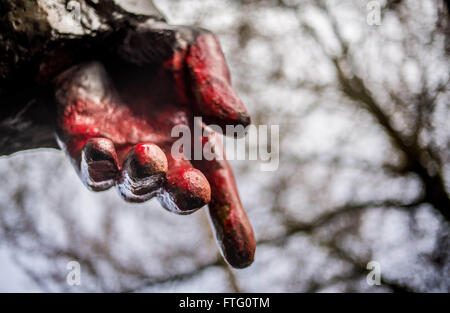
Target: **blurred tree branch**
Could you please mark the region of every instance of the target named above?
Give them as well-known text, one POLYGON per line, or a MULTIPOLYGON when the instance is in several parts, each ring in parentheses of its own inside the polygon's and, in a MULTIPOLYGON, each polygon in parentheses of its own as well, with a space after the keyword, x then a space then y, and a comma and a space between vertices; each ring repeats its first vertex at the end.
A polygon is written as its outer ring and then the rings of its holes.
MULTIPOLYGON (((349 204, 329 211, 321 215, 313 221, 309 223, 303 223, 299 222, 290 224, 284 234, 271 238, 262 239, 257 242, 258 246, 267 245, 282 245, 293 236, 302 233, 312 234, 313 232, 317 231, 322 227, 341 217, 350 215, 358 211, 366 210, 369 208, 393 208, 401 210, 405 210, 416 207, 422 202, 418 201, 409 203, 403 203, 387 200, 389 201, 369 202, 349 204)), ((125 290, 127 292, 135 292, 159 284, 183 281, 189 279, 206 270, 212 267, 223 266, 223 262, 219 256, 217 259, 202 265, 191 271, 177 274, 162 278, 148 278, 144 279, 142 285, 125 290)), ((341 259, 349 263, 355 267, 356 271, 355 275, 364 276, 368 273, 366 266, 368 260, 357 260, 352 257, 345 251, 333 242, 317 242, 326 249, 329 249, 341 259)), ((384 278, 382 278, 381 283, 395 292, 411 292, 413 290, 407 286, 402 285, 384 278)))

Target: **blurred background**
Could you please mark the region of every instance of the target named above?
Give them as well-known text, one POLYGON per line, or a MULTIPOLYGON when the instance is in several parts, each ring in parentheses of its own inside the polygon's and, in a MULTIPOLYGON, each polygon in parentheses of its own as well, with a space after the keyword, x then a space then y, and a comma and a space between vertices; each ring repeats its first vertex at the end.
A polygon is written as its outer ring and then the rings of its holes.
MULTIPOLYGON (((155 200, 142 204, 128 204, 120 199, 115 189, 100 193, 88 192, 61 151, 48 149, 24 152, 0 159, 0 291, 135 292, 450 292, 450 197, 450 90, 449 77, 450 29, 448 7, 444 1, 430 0, 359 1, 267 0, 256 1, 190 0, 176 1, 158 0, 154 2, 171 24, 194 25, 209 29, 218 35, 231 70, 233 84, 251 114, 254 125, 280 125, 280 143, 279 168, 272 172, 262 172, 257 161, 232 161, 242 201, 254 228, 258 244, 254 264, 245 270, 230 269, 219 256, 204 209, 188 216, 178 216, 163 210, 155 200), (81 266, 81 286, 69 286, 66 282, 68 261, 78 261, 81 266), (381 271, 381 286, 371 286, 366 282, 368 261, 378 261, 381 271), (379 24, 372 18, 378 2, 381 10, 379 24)), ((130 11, 137 3, 131 1, 116 1, 130 11)))

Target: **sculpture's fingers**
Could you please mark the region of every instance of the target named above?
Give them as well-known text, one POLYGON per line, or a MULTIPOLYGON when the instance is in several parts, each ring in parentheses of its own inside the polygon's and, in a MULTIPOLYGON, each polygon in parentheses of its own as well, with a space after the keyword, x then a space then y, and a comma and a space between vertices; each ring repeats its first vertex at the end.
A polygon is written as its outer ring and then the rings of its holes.
POLYGON ((229 71, 219 43, 214 34, 203 30, 193 41, 190 45, 186 57, 186 62, 189 75, 188 74, 189 85, 194 98, 194 108, 196 112, 202 116, 207 124, 217 124, 225 130, 225 125, 243 125, 244 127, 250 124, 250 117, 245 107, 236 93, 232 90, 229 71))
POLYGON ((159 195, 159 199, 162 206, 169 211, 179 214, 190 214, 209 203, 211 195, 210 185, 204 175, 198 170, 192 167, 192 164, 181 155, 173 155, 167 152, 168 170, 164 187, 164 191, 159 195))
POLYGON ((143 202, 153 197, 159 192, 164 180, 168 167, 167 159, 163 151, 157 145, 150 143, 142 143, 133 147, 129 152, 124 162, 117 182, 117 186, 120 194, 126 201, 135 202, 143 202))
POLYGON ((102 64, 98 62, 89 62, 74 66, 68 69, 55 78, 55 98, 57 105, 57 116, 56 131, 59 145, 70 158, 81 178, 88 188, 97 191, 107 189, 113 185, 118 171, 117 153, 111 140, 106 139, 107 135, 99 131, 100 127, 97 117, 105 114, 113 93, 105 70, 102 64))
POLYGON ((216 133, 211 133, 209 137, 203 137, 202 144, 210 143, 214 148, 216 155, 221 155, 225 158, 221 160, 218 159, 193 161, 193 164, 204 173, 210 184, 211 188, 211 201, 208 206, 211 225, 215 232, 216 239, 222 254, 228 263, 235 268, 243 268, 248 266, 253 262, 256 245, 253 231, 248 218, 242 206, 236 186, 232 170, 228 162, 224 156, 223 147, 220 139, 216 133))
POLYGON ((81 150, 80 171, 80 176, 84 184, 90 189, 96 191, 100 191, 105 190, 114 185, 116 176, 118 172, 118 167, 117 156, 114 145, 111 140, 104 138, 92 138, 86 141, 86 142, 81 150))

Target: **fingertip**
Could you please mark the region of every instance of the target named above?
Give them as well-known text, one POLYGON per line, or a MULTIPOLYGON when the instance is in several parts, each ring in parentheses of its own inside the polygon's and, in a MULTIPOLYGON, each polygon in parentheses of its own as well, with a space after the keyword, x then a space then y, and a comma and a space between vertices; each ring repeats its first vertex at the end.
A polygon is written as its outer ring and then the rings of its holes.
POLYGON ((81 157, 80 172, 83 183, 90 189, 94 191, 101 191, 110 188, 114 183, 118 170, 117 157, 114 145, 111 140, 104 138, 90 138, 84 145, 81 151, 81 157))
POLYGON ((131 176, 137 179, 145 178, 154 175, 158 175, 165 174, 168 170, 168 164, 167 159, 164 153, 157 145, 150 143, 141 143, 136 145, 130 153, 125 163, 124 167, 126 167, 129 172, 131 176))
POLYGON ((195 102, 195 106, 197 113, 204 117, 206 123, 210 124, 211 123, 219 125, 224 129, 228 125, 241 125, 245 127, 250 124, 250 117, 244 105, 238 96, 228 83, 221 79, 211 78, 194 87, 195 102))
POLYGON ((204 117, 206 122, 220 125, 224 130, 226 125, 242 125, 245 127, 250 124, 250 117, 243 103, 231 86, 230 74, 224 56, 217 39, 211 32, 206 32, 199 35, 191 45, 188 52, 186 59, 187 66, 189 70, 189 79, 194 102, 194 107, 198 114, 204 117))
POLYGON ((164 187, 165 192, 159 197, 161 204, 169 211, 179 214, 189 214, 194 212, 210 202, 211 196, 211 191, 210 186, 206 178, 199 170, 192 168, 184 168, 182 169, 169 170, 164 187))
POLYGON ((120 194, 126 201, 133 202, 143 202, 155 196, 161 187, 163 183, 168 167, 167 159, 164 153, 157 145, 150 143, 141 143, 133 147, 129 152, 123 164, 120 177, 117 185, 120 194))
POLYGON ((248 267, 253 263, 254 259, 254 257, 255 249, 248 249, 248 248, 237 252, 234 248, 230 251, 224 250, 224 258, 228 264, 234 268, 241 269, 248 267))
MULTIPOLYGON (((213 160, 211 161, 201 160, 196 163, 196 167, 200 169, 206 175, 211 187, 211 201, 208 206, 208 210, 211 224, 219 250, 226 261, 229 265, 235 268, 244 268, 250 266, 254 259, 256 244, 254 233, 247 215, 241 203, 231 167, 226 160, 213 160)), ((215 148, 217 151, 224 150, 220 141, 212 141, 215 148)))
POLYGON ((253 263, 256 247, 256 243, 251 225, 243 209, 240 205, 235 203, 230 205, 217 205, 213 202, 209 208, 209 214, 212 225, 215 231, 215 237, 217 241, 220 252, 228 264, 233 267, 241 269, 249 266, 253 263))
POLYGON ((224 248, 223 251, 224 257, 227 263, 231 266, 235 268, 241 269, 245 268, 249 266, 253 263, 256 246, 254 240, 245 240, 244 247, 240 248, 235 248, 236 242, 233 242, 233 246, 230 248, 224 248))

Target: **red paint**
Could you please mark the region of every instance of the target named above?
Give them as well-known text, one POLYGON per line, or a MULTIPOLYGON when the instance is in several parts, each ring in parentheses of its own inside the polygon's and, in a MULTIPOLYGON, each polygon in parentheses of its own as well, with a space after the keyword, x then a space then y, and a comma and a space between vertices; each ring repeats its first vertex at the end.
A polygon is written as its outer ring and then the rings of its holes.
POLYGON ((194 43, 190 47, 186 60, 195 103, 194 107, 196 111, 205 117, 206 124, 214 123, 220 126, 241 124, 247 126, 250 122, 250 118, 243 104, 231 87, 230 75, 219 43, 214 35, 210 33, 206 33, 197 37, 194 43))
MULTIPOLYGON (((211 201, 209 204, 209 214, 215 229, 216 239, 221 249, 222 254, 229 264, 237 268, 243 268, 248 266, 253 262, 256 245, 253 231, 248 218, 242 206, 236 186, 233 172, 227 160, 202 160, 200 161, 195 161, 194 165, 204 173, 211 187, 211 201)), ((220 138, 211 139, 219 135, 213 134, 209 137, 202 137, 203 145, 210 141, 215 143, 214 148, 224 153, 222 144, 220 138)))
POLYGON ((192 164, 181 155, 176 157, 168 153, 167 156, 169 169, 166 176, 166 181, 164 185, 165 194, 160 194, 159 197, 161 204, 168 210, 176 213, 183 214, 191 213, 192 211, 209 203, 211 196, 211 192, 209 184, 204 175, 197 169, 193 168, 192 164))

